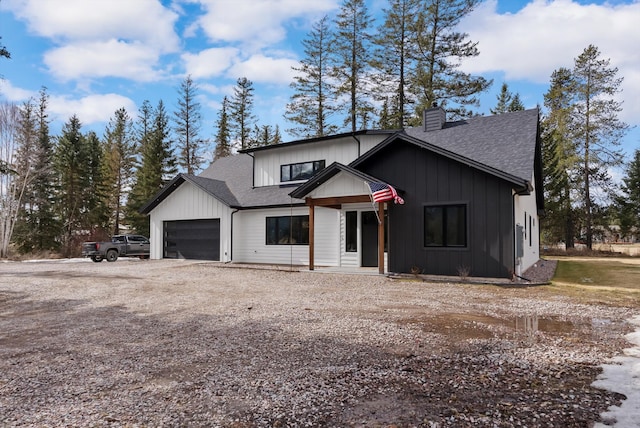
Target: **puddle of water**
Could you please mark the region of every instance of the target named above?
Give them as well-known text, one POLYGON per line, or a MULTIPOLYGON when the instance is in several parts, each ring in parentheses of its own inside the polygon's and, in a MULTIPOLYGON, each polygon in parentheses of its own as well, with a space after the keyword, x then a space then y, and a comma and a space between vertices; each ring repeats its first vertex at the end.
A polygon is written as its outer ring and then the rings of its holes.
POLYGON ((527 334, 534 334, 539 331, 549 333, 567 333, 572 332, 575 328, 574 324, 569 321, 563 321, 553 317, 541 317, 537 315, 527 315, 525 316, 516 317, 515 322, 515 328, 516 332, 521 332, 527 334))
POLYGON ((550 335, 570 336, 574 333, 583 334, 590 328, 592 337, 596 338, 606 330, 611 321, 604 319, 593 319, 585 324, 564 320, 557 316, 525 315, 505 319, 481 314, 457 313, 446 313, 433 316, 408 318, 401 321, 403 323, 420 325, 425 332, 442 334, 464 340, 471 339, 483 339, 507 335, 517 339, 523 339, 532 344, 540 337, 539 333, 550 335))

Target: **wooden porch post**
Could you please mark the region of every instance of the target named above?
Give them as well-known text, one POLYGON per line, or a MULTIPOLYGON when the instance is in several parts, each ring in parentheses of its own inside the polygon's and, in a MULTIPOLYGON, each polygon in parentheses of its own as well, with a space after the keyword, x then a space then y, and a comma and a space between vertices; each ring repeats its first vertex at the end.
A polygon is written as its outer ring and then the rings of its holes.
POLYGON ((384 274, 384 224, 385 226, 384 217, 384 203, 379 201, 378 206, 378 217, 380 221, 378 227, 378 265, 380 274, 384 274))
POLYGON ((314 270, 314 214, 315 210, 314 209, 314 205, 312 200, 308 200, 309 204, 309 270, 314 270))

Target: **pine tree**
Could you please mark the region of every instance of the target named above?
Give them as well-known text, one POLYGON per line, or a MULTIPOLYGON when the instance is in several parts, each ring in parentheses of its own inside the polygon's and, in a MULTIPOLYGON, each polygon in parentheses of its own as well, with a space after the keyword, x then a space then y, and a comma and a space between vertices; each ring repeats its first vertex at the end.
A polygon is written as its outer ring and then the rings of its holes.
POLYGON ((139 213, 139 209, 153 197, 168 182, 169 178, 177 172, 175 159, 170 146, 169 136, 168 117, 161 99, 154 110, 148 101, 143 102, 137 124, 137 137, 140 159, 135 173, 136 179, 127 200, 126 219, 136 232, 148 236, 150 231, 149 217, 139 213))
POLYGON ((597 47, 590 45, 575 59, 572 73, 575 95, 572 111, 572 124, 581 163, 582 185, 581 191, 584 225, 587 247, 591 250, 593 241, 594 215, 595 202, 592 193, 593 187, 611 188, 611 178, 607 170, 622 163, 622 153, 619 148, 620 141, 628 130, 628 125, 619 120, 618 116, 622 109, 621 102, 613 98, 618 94, 623 79, 616 77, 619 69, 610 67, 610 60, 600 59, 600 53, 597 47))
POLYGON ((501 91, 497 98, 498 101, 495 108, 490 109, 491 114, 500 114, 508 112, 524 110, 524 106, 522 102, 518 93, 513 94, 513 93, 509 91, 507 83, 503 83, 501 87, 501 91))
POLYGON ((16 178, 14 184, 18 190, 16 219, 12 239, 20 253, 29 253, 37 250, 37 237, 33 232, 36 228, 36 213, 37 207, 34 203, 34 195, 33 182, 38 177, 35 165, 38 148, 38 125, 35 111, 36 107, 33 99, 28 99, 20 108, 17 122, 16 139, 17 151, 15 164, 16 178))
POLYGON ((414 101, 409 90, 408 77, 415 72, 416 44, 416 34, 414 33, 422 0, 390 0, 390 9, 383 9, 384 17, 384 23, 378 28, 377 37, 373 40, 376 46, 371 64, 378 70, 374 78, 377 98, 384 100, 383 113, 385 117, 380 119, 381 127, 385 129, 403 129, 407 123, 410 112, 410 106, 414 101), (390 109, 389 99, 393 99, 395 108, 390 109))
POLYGON ((62 223, 61 244, 62 255, 67 258, 78 254, 79 243, 77 238, 86 225, 85 218, 89 208, 85 205, 88 186, 89 188, 89 150, 84 136, 81 131, 81 123, 77 116, 73 115, 63 126, 62 133, 58 140, 55 156, 55 164, 59 179, 59 184, 61 191, 58 200, 58 215, 62 223))
POLYGON ((272 145, 281 144, 283 141, 279 126, 276 123, 272 139, 270 144, 272 145))
POLYGON ((337 82, 336 92, 337 97, 347 96, 348 100, 345 109, 347 113, 344 123, 352 133, 364 128, 363 119, 372 112, 373 108, 369 101, 370 93, 368 88, 370 84, 370 78, 368 70, 371 57, 371 38, 369 31, 373 21, 368 12, 365 0, 344 0, 335 21, 336 29, 332 46, 332 55, 333 59, 332 76, 337 82))
POLYGON ((513 98, 513 94, 509 91, 507 83, 502 83, 501 90, 497 98, 498 101, 494 109, 490 109, 491 114, 501 114, 509 111, 509 106, 513 98))
POLYGON ((59 248, 58 237, 62 226, 56 216, 54 204, 58 190, 56 184, 56 172, 54 168, 54 159, 55 147, 49 132, 49 118, 47 113, 49 96, 44 87, 40 91, 37 115, 38 121, 38 138, 39 144, 36 165, 38 176, 35 182, 36 199, 38 203, 38 225, 39 249, 55 251, 59 248))
POLYGON ((516 93, 513 97, 513 98, 510 104, 509 103, 508 111, 512 112, 525 110, 525 107, 521 100, 519 93, 516 93))
POLYGON ((467 117, 474 113, 467 108, 479 106, 478 94, 488 89, 492 83, 484 78, 466 73, 459 69, 461 60, 479 55, 478 43, 470 41, 467 34, 457 31, 458 25, 462 19, 474 10, 481 0, 424 0, 422 9, 419 15, 414 33, 417 34, 417 66, 411 80, 412 91, 417 98, 416 113, 411 124, 417 125, 421 122, 424 109, 430 108, 436 104, 446 109, 452 118, 467 117))
POLYGON ((297 72, 290 87, 295 91, 286 107, 285 119, 297 126, 287 130, 293 135, 304 138, 319 137, 337 132, 338 128, 335 124, 330 123, 329 118, 338 110, 333 101, 335 90, 330 80, 330 62, 329 57, 331 46, 331 33, 329 28, 328 17, 324 17, 314 24, 307 36, 302 42, 304 49, 305 57, 300 61, 300 65, 292 69, 297 72))
POLYGON ((223 99, 221 108, 218 113, 218 117, 216 123, 216 127, 217 131, 215 137, 215 143, 216 145, 214 153, 214 159, 230 156, 232 154, 231 147, 231 136, 229 111, 229 101, 226 95, 223 99))
POLYGON ((138 112, 138 118, 134 126, 134 132, 138 150, 135 163, 135 180, 127 199, 125 210, 125 218, 127 222, 136 233, 142 234, 148 236, 149 228, 148 217, 143 215, 137 211, 145 202, 147 198, 146 183, 153 167, 151 167, 149 163, 145 164, 145 153, 150 153, 153 136, 152 126, 153 120, 153 108, 148 100, 144 100, 138 112))
POLYGON ((154 111, 152 130, 153 135, 151 147, 151 152, 156 154, 159 158, 160 167, 155 170, 160 172, 152 175, 150 187, 159 190, 177 174, 177 162, 170 138, 169 116, 162 100, 159 101, 154 111))
POLYGON ((119 234, 124 202, 131 184, 134 170, 136 149, 132 132, 132 121, 125 109, 121 108, 115 111, 114 115, 110 120, 105 132, 105 176, 108 192, 108 205, 110 212, 110 222, 114 235, 119 234))
POLYGON ((615 204, 618 211, 618 219, 620 227, 620 232, 623 238, 628 238, 634 234, 637 236, 640 232, 640 149, 636 149, 632 160, 628 164, 625 171, 625 175, 622 180, 621 190, 621 194, 615 198, 615 204))
POLYGON ((550 88, 544 96, 544 104, 548 111, 542 122, 542 144, 544 188, 545 196, 545 215, 542 219, 542 225, 543 239, 551 245, 564 240, 566 248, 573 248, 576 232, 576 214, 574 209, 575 189, 575 182, 571 177, 576 174, 578 160, 576 156, 575 144, 571 136, 571 111, 573 100, 573 87, 571 71, 565 68, 560 68, 552 73, 550 88))
POLYGON ((182 82, 178 91, 180 96, 178 100, 179 110, 174 113, 175 124, 175 133, 177 134, 178 156, 178 165, 188 174, 195 174, 201 167, 204 160, 201 153, 204 149, 205 141, 199 137, 201 125, 201 120, 200 105, 197 101, 197 87, 189 74, 182 82))
POLYGON ((252 144, 251 135, 255 125, 256 119, 253 113, 253 100, 254 92, 253 83, 245 77, 242 77, 237 80, 233 95, 229 102, 229 106, 230 128, 233 132, 233 136, 239 144, 241 150, 250 148, 252 144))
POLYGON ((281 137, 279 134, 279 128, 276 127, 275 129, 270 125, 264 125, 260 126, 256 125, 254 129, 254 135, 253 140, 256 147, 268 146, 269 145, 277 144, 281 141, 281 137))
POLYGON ((85 194, 85 205, 87 209, 85 223, 85 227, 89 232, 89 240, 105 240, 110 234, 109 225, 110 219, 108 203, 108 185, 105 178, 106 166, 105 168, 106 147, 94 131, 89 131, 85 137, 86 145, 88 151, 87 170, 87 176, 88 182, 85 194))

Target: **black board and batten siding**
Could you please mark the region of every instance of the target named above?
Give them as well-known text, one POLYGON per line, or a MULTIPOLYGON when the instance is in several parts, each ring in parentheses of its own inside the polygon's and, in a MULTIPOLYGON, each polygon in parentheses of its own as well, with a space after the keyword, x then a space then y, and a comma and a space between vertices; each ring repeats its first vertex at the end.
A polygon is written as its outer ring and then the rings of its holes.
POLYGON ((462 270, 468 270, 468 275, 486 277, 509 277, 514 267, 513 218, 512 184, 485 172, 401 140, 397 140, 377 155, 357 167, 364 172, 394 185, 400 190, 405 201, 404 205, 389 204, 388 271, 409 273, 417 271, 426 274, 459 276, 462 270), (466 247, 426 247, 424 243, 424 206, 429 205, 443 205, 464 203, 467 212, 466 247))

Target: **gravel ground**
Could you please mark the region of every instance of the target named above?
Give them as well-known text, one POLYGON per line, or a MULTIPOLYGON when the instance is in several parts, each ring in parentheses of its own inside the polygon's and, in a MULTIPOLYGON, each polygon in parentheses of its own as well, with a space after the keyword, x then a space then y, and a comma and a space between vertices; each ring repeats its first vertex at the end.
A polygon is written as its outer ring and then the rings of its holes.
MULTIPOLYGON (((0 263, 0 426, 85 426, 108 427, 170 426, 272 427, 297 426, 365 427, 536 426, 591 427, 609 406, 620 403, 624 396, 592 387, 602 364, 628 346, 622 336, 631 330, 627 322, 638 309, 584 304, 544 291, 544 287, 510 288, 475 284, 431 283, 413 279, 393 279, 375 275, 349 275, 230 267, 217 264, 167 260, 157 261, 120 260, 114 263, 69 262, 0 263)), ((541 279, 553 269, 545 262, 536 274, 541 279)))

